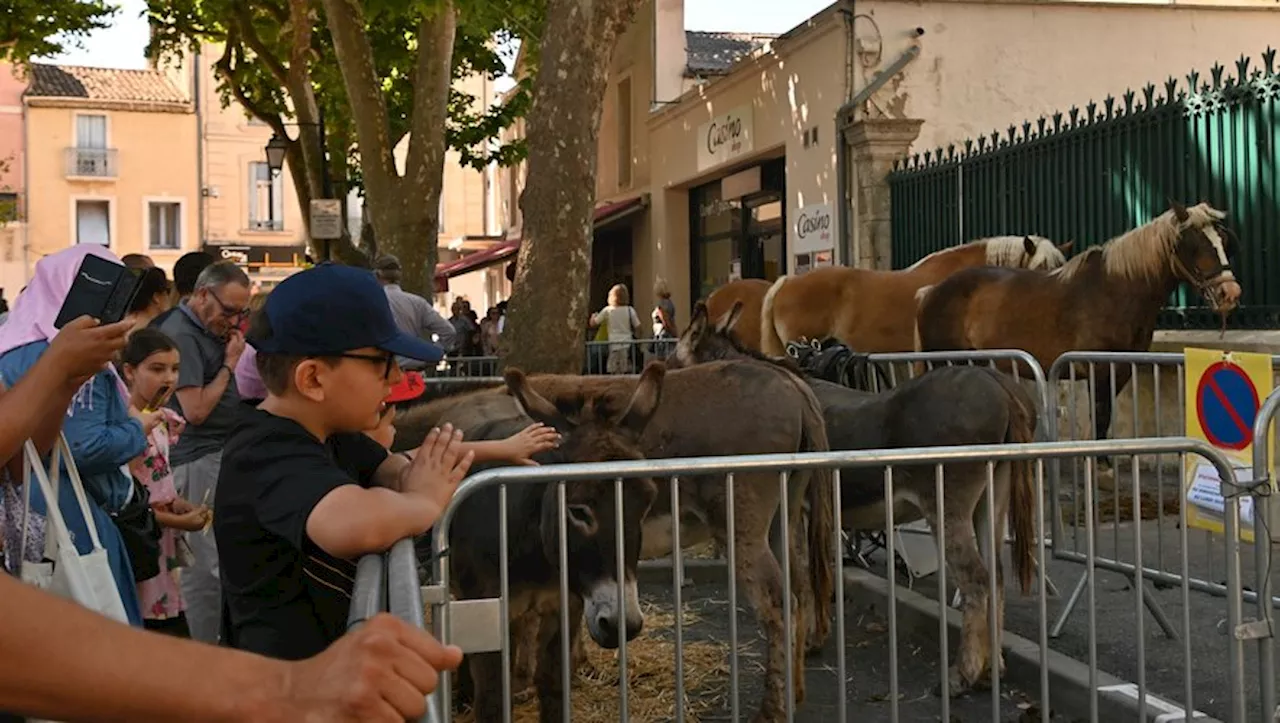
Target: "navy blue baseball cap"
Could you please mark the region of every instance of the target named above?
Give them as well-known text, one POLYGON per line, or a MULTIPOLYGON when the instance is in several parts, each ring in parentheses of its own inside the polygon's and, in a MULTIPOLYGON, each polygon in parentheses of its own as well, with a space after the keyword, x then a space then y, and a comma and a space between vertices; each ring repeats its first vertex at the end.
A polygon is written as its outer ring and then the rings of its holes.
POLYGON ((369 270, 327 262, 288 277, 271 291, 264 308, 271 328, 271 338, 249 341, 259 353, 304 356, 324 356, 369 347, 377 348, 400 356, 427 362, 438 362, 445 354, 439 346, 402 331, 396 325, 384 290, 369 270))

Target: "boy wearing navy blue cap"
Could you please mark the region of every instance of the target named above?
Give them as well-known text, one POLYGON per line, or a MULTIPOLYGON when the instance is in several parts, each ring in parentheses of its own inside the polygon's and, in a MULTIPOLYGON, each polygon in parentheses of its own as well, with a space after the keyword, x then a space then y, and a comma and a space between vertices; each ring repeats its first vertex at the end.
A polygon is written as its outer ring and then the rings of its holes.
POLYGON ((397 330, 384 293, 370 271, 324 263, 286 279, 273 292, 251 326, 247 338, 257 351, 257 362, 268 396, 257 409, 246 409, 226 443, 215 503, 214 522, 223 592, 223 641, 227 645, 278 658, 302 659, 320 652, 344 633, 356 561, 363 554, 385 550, 396 540, 427 531, 449 500, 474 458, 450 426, 432 432, 414 456, 393 455, 361 431, 376 426, 385 398, 401 376, 395 355, 436 363, 444 355, 438 347, 397 330))

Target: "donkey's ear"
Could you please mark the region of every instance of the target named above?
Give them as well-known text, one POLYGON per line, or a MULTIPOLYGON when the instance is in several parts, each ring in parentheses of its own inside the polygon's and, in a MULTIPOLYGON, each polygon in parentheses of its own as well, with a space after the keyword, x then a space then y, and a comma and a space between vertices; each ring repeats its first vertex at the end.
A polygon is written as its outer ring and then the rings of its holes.
POLYGON ((708 309, 704 301, 700 301, 695 304, 691 320, 682 337, 694 340, 695 342, 702 337, 705 333, 708 322, 708 309))
POLYGON ((526 375, 517 367, 508 367, 504 373, 504 380, 511 393, 521 408, 530 418, 554 428, 563 430, 569 426, 568 421, 555 405, 535 391, 529 383, 526 375))
POLYGON ((1064 256, 1068 254, 1074 246, 1074 241, 1072 240, 1059 245, 1057 247, 1064 255, 1064 256))
POLYGON ((1033 257, 1037 251, 1037 244, 1031 236, 1024 236, 1023 240, 1025 253, 1033 257))
POLYGON ((1185 223, 1189 218, 1189 213, 1184 205, 1175 201, 1171 203, 1170 207, 1174 214, 1176 219, 1180 223, 1185 223))
POLYGON ((744 308, 744 303, 740 300, 736 300, 730 310, 725 314, 721 318, 717 324, 716 329, 717 333, 726 334, 736 325, 740 318, 744 308))
POLYGON ((627 429, 637 435, 642 433, 656 411, 660 402, 663 383, 666 371, 666 364, 658 359, 648 363, 642 373, 636 388, 627 407, 618 418, 618 425, 627 429))

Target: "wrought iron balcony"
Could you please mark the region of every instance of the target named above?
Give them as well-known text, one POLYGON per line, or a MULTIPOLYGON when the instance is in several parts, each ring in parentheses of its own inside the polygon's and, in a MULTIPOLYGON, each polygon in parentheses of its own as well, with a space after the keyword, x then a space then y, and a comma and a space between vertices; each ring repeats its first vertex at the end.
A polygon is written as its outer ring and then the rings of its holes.
POLYGON ((66 149, 66 175, 70 178, 102 178, 111 179, 117 177, 117 150, 101 148, 80 148, 72 147, 66 149))

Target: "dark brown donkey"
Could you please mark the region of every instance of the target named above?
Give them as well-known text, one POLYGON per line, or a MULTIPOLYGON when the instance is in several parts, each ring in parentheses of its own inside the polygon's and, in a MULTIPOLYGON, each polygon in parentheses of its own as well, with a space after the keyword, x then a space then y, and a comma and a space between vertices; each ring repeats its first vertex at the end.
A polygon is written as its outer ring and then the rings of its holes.
MULTIPOLYGON (((1008 375, 984 367, 957 366, 937 368, 881 394, 864 392, 812 378, 805 378, 823 407, 830 447, 839 450, 881 449, 1032 442, 1035 431, 1035 400, 1008 375)), ((978 548, 985 548, 992 519, 1000 536, 1007 518, 1014 534, 1014 564, 1023 592, 1028 592, 1034 574, 1036 535, 1036 511, 1030 463, 999 463, 993 470, 994 514, 990 514, 986 503, 986 463, 945 464, 942 535, 949 575, 962 594, 963 625, 956 663, 951 672, 951 691, 956 694, 988 678, 993 655, 987 611, 990 599, 989 570, 978 548)), ((700 303, 668 362, 673 369, 734 359, 782 369, 801 378, 801 372, 789 358, 769 358, 742 345, 730 332, 742 308, 739 304, 713 325, 708 318, 706 306, 700 303)), ((841 470, 842 523, 848 530, 883 530, 885 521, 884 468, 862 467, 841 470)), ((934 464, 902 465, 894 469, 894 520, 900 525, 924 518, 937 538, 939 528, 934 464)), ((997 588, 997 629, 1003 631, 1003 545, 996 546, 997 588)))
MULTIPOLYGON (((829 448, 820 403, 805 384, 781 368, 742 362, 720 362, 667 373, 662 388, 662 400, 640 439, 639 450, 648 459, 824 451, 829 448)), ((740 472, 734 475, 734 540, 728 541, 726 513, 726 476, 683 477, 680 481, 681 545, 687 549, 711 540, 735 547, 738 581, 752 605, 768 644, 765 690, 756 721, 785 721, 786 655, 781 560, 770 547, 771 527, 782 498, 777 474, 740 472)), ((835 541, 830 473, 794 473, 788 480, 789 521, 793 543, 785 550, 792 571, 793 617, 792 670, 796 703, 804 700, 804 652, 820 647, 829 635, 834 587, 833 548, 835 541), (806 501, 813 513, 804 539, 803 510, 806 501), (815 609, 811 639, 805 614, 815 609), (811 558, 800 557, 807 546, 811 558)), ((397 448, 418 445, 431 427, 449 421, 470 437, 501 422, 504 430, 517 430, 531 418, 554 423, 549 410, 581 407, 585 399, 595 406, 621 410, 632 391, 635 377, 539 375, 528 378, 528 391, 548 401, 521 407, 507 389, 499 388, 460 395, 406 410, 397 420, 397 448)), ((661 484, 642 528, 640 558, 655 558, 671 554, 671 504, 669 485, 661 484)), ((581 608, 570 610, 573 635, 580 629, 581 608)), ((517 648, 525 638, 513 628, 512 639, 517 648)))
MULTIPOLYGON (((609 479, 565 483, 565 523, 571 620, 580 621, 585 605, 591 637, 604 647, 617 647, 621 634, 630 639, 639 633, 643 620, 635 592, 636 564, 640 546, 640 525, 655 498, 658 489, 651 479, 636 479, 623 486, 624 571, 616 570, 615 484, 609 479), (618 600, 619 575, 626 584, 626 600, 618 600)), ((510 612, 514 619, 531 614, 539 620, 534 677, 543 721, 560 721, 563 715, 559 579, 559 516, 556 484, 510 484, 507 493, 510 612)), ((624 399, 603 400, 586 394, 553 403, 534 391, 523 372, 508 368, 504 379, 513 400, 532 417, 553 425, 563 434, 560 447, 538 456, 541 464, 640 459, 639 439, 659 404, 666 368, 659 362, 649 366, 624 399)), ((450 526, 450 585, 460 599, 493 598, 500 594, 498 513, 501 489, 496 484, 481 489, 461 501, 450 526)), ((474 706, 478 721, 502 721, 502 664, 499 652, 469 655, 468 665, 474 706)), ((522 420, 500 419, 467 430, 470 439, 503 439, 524 427, 522 420)))
MULTIPOLYGON (((1203 203, 1187 208, 1177 204, 1148 223, 1075 256, 1067 264, 1047 274, 1011 268, 983 267, 962 271, 919 293, 916 323, 917 350, 929 351, 1013 348, 1028 351, 1047 372, 1058 356, 1070 351, 1141 352, 1149 350, 1160 310, 1180 283, 1189 283, 1223 317, 1237 306, 1242 292, 1228 260, 1232 253, 1231 235, 1222 223, 1227 214, 1203 203)), ((1111 420, 1112 394, 1108 383, 1099 383, 1094 391, 1095 439, 1105 439, 1111 420)), ((1129 383, 1130 366, 1116 365, 1116 395, 1129 383)))

